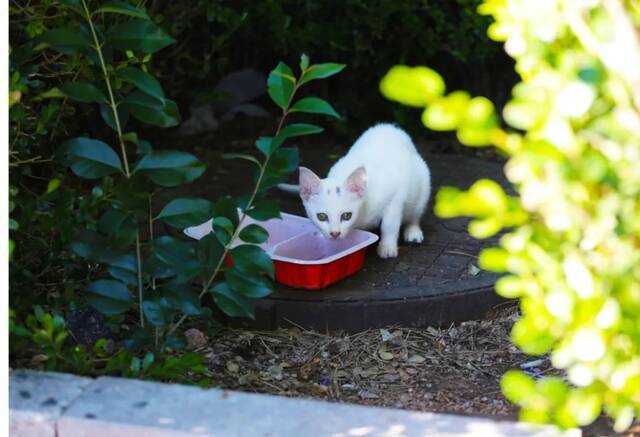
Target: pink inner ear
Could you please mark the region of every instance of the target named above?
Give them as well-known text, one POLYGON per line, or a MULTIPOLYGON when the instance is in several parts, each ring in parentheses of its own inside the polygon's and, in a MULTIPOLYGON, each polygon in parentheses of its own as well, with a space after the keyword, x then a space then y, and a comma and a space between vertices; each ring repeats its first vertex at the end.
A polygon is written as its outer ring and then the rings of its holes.
POLYGON ((345 182, 345 186, 348 191, 356 195, 360 198, 362 198, 366 192, 367 180, 366 171, 364 167, 359 167, 349 176, 345 182))
POLYGON ((303 200, 307 201, 311 196, 319 193, 320 189, 320 178, 314 173, 310 170, 304 167, 300 167, 299 172, 300 196, 303 200))

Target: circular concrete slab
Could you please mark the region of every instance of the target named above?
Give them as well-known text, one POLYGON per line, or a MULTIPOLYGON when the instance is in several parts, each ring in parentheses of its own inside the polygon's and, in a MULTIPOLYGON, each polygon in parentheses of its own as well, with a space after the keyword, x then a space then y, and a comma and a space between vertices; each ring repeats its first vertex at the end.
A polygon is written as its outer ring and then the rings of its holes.
MULTIPOLYGON (((357 331, 396 324, 417 327, 432 325, 442 326, 466 320, 483 318, 487 311, 502 301, 494 292, 495 274, 477 270, 477 256, 482 248, 497 244, 497 237, 482 242, 471 237, 466 232, 467 219, 441 220, 434 216, 432 210, 433 198, 422 221, 425 240, 419 247, 401 243, 398 259, 382 260, 377 257, 374 245, 369 249, 363 269, 354 275, 323 290, 315 291, 295 290, 276 284, 276 292, 267 298, 256 301, 256 320, 238 320, 228 321, 234 326, 268 329, 296 325, 309 329, 357 331)), ((252 189, 253 175, 245 162, 221 160, 222 152, 246 152, 252 145, 252 141, 222 144, 213 141, 211 147, 195 149, 201 158, 214 167, 195 183, 165 192, 167 199, 186 196, 214 199, 225 194, 238 195, 246 194, 252 189)), ((507 189, 508 185, 499 162, 477 158, 452 155, 437 155, 425 153, 438 145, 417 139, 417 147, 429 164, 432 174, 433 194, 443 185, 450 185, 465 189, 482 177, 494 179, 507 189)), ((345 145, 327 142, 323 139, 310 137, 300 144, 301 164, 324 176, 332 165, 346 150, 345 145)), ((283 211, 299 215, 305 215, 299 198, 274 190, 272 194, 280 200, 283 211)), ((157 199, 159 205, 163 199, 157 199)))
MULTIPOLYGON (((497 238, 481 241, 471 238, 466 231, 467 219, 442 220, 432 214, 433 199, 422 221, 426 242, 416 246, 401 243, 398 259, 382 260, 377 257, 374 245, 368 252, 364 268, 354 275, 323 290, 315 291, 296 290, 278 285, 274 294, 257 302, 256 320, 233 323, 241 326, 262 329, 274 329, 278 327, 296 325, 307 329, 356 331, 396 324, 406 326, 446 325, 480 317, 502 300, 494 293, 493 288, 497 275, 477 269, 477 257, 482 247, 496 244, 497 238)), ((443 184, 466 188, 479 178, 492 178, 507 187, 500 164, 479 159, 447 155, 425 155, 432 172, 434 194, 443 184)), ((302 151, 304 164, 324 175, 331 163, 312 152, 302 151)), ((278 195, 284 211, 304 216, 304 211, 297 197, 278 195)))

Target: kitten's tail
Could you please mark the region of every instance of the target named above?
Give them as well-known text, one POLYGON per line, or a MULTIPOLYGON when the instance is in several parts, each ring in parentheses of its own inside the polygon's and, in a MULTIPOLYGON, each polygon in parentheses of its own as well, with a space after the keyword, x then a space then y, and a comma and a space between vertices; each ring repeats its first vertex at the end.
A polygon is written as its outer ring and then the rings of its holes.
POLYGON ((288 193, 297 194, 300 192, 300 186, 295 184, 291 184, 281 183, 277 185, 278 188, 283 191, 288 193))

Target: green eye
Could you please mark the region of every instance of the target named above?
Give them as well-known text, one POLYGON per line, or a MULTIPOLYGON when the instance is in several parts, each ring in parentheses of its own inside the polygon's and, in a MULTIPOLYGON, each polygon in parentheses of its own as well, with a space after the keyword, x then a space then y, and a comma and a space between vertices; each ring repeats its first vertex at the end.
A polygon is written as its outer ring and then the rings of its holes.
POLYGON ((341 221, 347 221, 351 219, 352 215, 352 213, 350 212, 346 212, 341 215, 341 221))
POLYGON ((318 213, 317 216, 318 220, 323 222, 328 220, 328 216, 324 213, 318 213))

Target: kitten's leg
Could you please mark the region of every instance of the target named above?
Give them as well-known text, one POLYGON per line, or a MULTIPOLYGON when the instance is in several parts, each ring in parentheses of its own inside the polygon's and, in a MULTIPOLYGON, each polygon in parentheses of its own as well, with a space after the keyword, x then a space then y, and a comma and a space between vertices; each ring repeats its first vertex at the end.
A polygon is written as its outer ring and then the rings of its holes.
POLYGON ((382 258, 392 258, 397 257, 398 251, 398 239, 402 218, 402 203, 392 202, 386 209, 382 219, 381 228, 381 239, 377 249, 378 255, 382 258))
POLYGON ((422 191, 414 203, 414 209, 408 213, 407 222, 404 228, 403 237, 406 242, 415 243, 421 243, 424 238, 423 233, 420 227, 420 221, 429 199, 430 193, 430 186, 427 185, 422 191))

